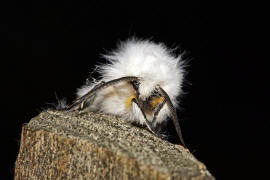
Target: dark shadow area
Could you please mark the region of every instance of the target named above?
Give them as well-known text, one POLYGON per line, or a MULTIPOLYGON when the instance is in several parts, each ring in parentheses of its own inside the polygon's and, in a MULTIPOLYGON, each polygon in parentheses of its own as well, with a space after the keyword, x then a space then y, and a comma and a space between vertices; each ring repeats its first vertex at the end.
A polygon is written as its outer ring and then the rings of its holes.
MULTIPOLYGON (((70 103, 75 97, 76 89, 82 85, 89 76, 96 63, 104 62, 100 55, 115 48, 118 40, 125 40, 129 37, 150 38, 157 42, 163 42, 170 47, 180 47, 188 52, 189 66, 184 88, 186 93, 181 98, 181 103, 178 115, 186 144, 198 159, 204 163, 212 174, 218 179, 254 178, 258 179, 266 176, 269 149, 268 130, 269 112, 268 108, 269 94, 266 57, 266 17, 264 8, 253 4, 215 4, 196 1, 181 1, 177 3, 165 2, 144 3, 130 2, 109 5, 107 1, 87 1, 83 2, 71 1, 57 2, 37 1, 33 2, 13 1, 3 7, 2 25, 3 49, 1 71, 3 80, 2 93, 4 109, 3 110, 1 131, 6 142, 4 148, 7 154, 3 163, 8 176, 12 177, 14 165, 19 148, 20 133, 22 124, 27 122, 41 111, 57 101, 56 94, 58 98, 66 98, 70 103)), ((170 121, 167 126, 171 142, 178 143, 173 125, 170 121)))

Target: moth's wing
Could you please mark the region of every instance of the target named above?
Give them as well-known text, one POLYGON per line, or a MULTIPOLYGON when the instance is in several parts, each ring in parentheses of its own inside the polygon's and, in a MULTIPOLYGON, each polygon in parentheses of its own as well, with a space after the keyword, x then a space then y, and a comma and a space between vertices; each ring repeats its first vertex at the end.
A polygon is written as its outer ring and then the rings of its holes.
POLYGON ((118 84, 118 83, 138 80, 138 78, 133 76, 127 76, 125 77, 124 77, 116 79, 106 82, 101 81, 100 83, 95 86, 84 95, 77 99, 68 107, 64 110, 70 111, 77 110, 82 110, 87 107, 88 104, 89 106, 89 103, 93 102, 95 97, 96 97, 97 92, 98 92, 108 87, 118 84))
POLYGON ((93 89, 92 89, 84 95, 76 99, 72 104, 68 106, 65 110, 70 111, 79 110, 83 110, 85 108, 94 101, 94 98, 95 100, 97 90, 93 91, 93 89))

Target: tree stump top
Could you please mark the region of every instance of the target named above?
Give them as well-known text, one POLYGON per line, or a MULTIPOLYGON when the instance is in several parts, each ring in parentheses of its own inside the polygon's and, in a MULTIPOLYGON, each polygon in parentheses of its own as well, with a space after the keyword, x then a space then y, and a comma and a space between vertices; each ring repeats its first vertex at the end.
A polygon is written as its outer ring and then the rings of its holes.
POLYGON ((32 119, 28 124, 23 127, 21 145, 15 168, 15 178, 19 179, 23 177, 64 177, 72 179, 80 177, 87 179, 91 178, 116 179, 214 179, 214 177, 209 173, 204 164, 200 162, 186 149, 180 145, 172 144, 157 137, 143 128, 138 127, 120 118, 100 113, 79 113, 78 111, 72 112, 44 111, 32 119))

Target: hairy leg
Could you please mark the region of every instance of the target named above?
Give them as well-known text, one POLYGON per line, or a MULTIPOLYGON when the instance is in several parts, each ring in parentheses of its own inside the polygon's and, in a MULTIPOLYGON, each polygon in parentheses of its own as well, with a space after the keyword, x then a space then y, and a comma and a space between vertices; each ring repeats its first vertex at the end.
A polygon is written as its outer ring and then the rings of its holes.
POLYGON ((160 103, 158 105, 155 109, 154 114, 154 116, 151 122, 154 124, 159 113, 164 106, 164 105, 166 101, 164 97, 164 100, 160 103))
POLYGON ((153 124, 153 122, 150 122, 147 118, 144 112, 135 98, 133 98, 132 101, 133 102, 137 105, 144 117, 145 123, 149 130, 151 132, 158 137, 162 139, 165 139, 165 137, 160 134, 156 132, 155 132, 153 124))

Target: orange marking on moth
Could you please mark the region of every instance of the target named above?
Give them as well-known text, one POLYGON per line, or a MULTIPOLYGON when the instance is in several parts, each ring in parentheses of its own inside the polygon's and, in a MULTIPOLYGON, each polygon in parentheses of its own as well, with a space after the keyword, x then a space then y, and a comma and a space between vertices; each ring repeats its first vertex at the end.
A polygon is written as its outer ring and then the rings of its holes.
POLYGON ((132 103, 132 99, 135 98, 136 98, 136 96, 134 92, 130 97, 126 100, 125 105, 127 109, 130 108, 130 107, 132 103))
POLYGON ((164 99, 164 97, 159 97, 161 98, 158 98, 152 101, 151 104, 154 109, 157 105, 157 104, 161 103, 164 99))

